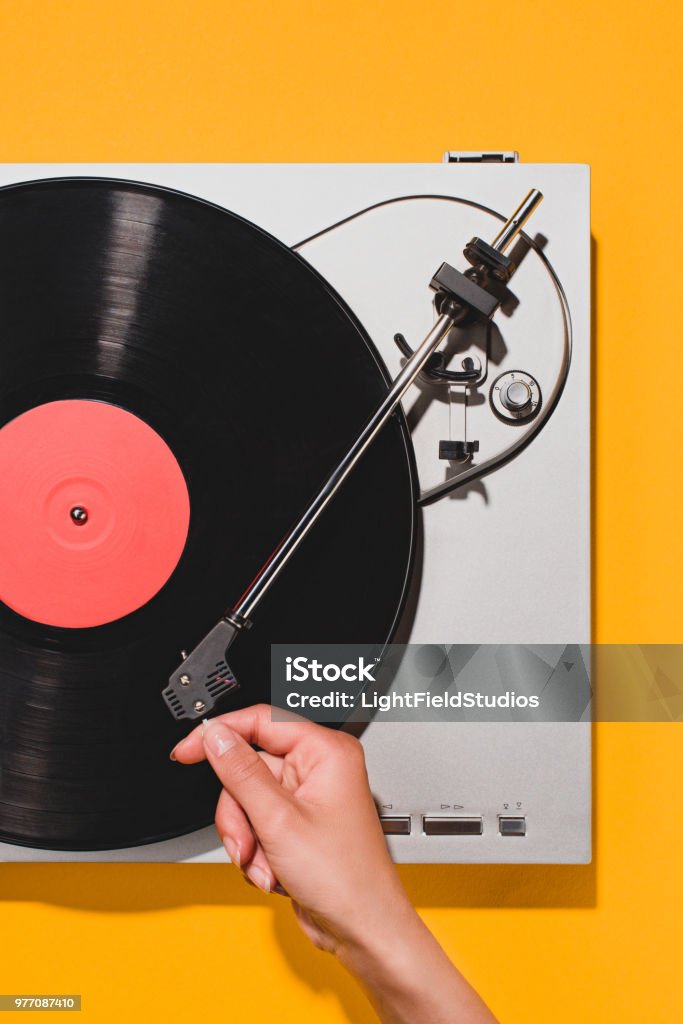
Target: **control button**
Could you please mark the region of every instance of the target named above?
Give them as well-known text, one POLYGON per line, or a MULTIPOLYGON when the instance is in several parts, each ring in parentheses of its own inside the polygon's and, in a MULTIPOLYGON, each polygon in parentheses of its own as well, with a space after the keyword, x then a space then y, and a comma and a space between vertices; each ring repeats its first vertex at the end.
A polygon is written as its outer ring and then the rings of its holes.
POLYGON ((522 837, 526 835, 526 817, 499 816, 499 831, 502 836, 518 836, 522 837))
POLYGON ((523 371, 516 370, 504 373, 494 380, 490 392, 490 400, 492 408, 498 417, 507 422, 524 422, 533 418, 539 411, 542 399, 539 384, 533 376, 523 371))
POLYGON ((531 391, 527 384, 520 380, 513 380, 502 388, 500 399, 505 408, 512 411, 521 411, 531 402, 531 391))
POLYGON ((423 816, 423 828, 424 834, 433 836, 454 835, 481 835, 483 831, 483 822, 481 817, 441 817, 423 816))
POLYGON ((411 818, 408 816, 381 816, 380 819, 383 831, 385 835, 411 835, 411 818))

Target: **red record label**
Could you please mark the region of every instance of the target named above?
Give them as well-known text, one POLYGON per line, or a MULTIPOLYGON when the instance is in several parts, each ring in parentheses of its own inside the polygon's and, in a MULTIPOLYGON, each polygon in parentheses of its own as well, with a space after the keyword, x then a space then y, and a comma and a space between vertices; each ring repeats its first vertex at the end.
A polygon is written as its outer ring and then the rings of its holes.
POLYGON ((174 571, 186 543, 190 513, 189 495, 183 474, 169 446, 152 428, 132 413, 102 401, 64 400, 45 404, 27 411, 0 429, 0 600, 26 618, 49 625, 70 628, 91 627, 111 622, 141 607, 157 593, 174 571))

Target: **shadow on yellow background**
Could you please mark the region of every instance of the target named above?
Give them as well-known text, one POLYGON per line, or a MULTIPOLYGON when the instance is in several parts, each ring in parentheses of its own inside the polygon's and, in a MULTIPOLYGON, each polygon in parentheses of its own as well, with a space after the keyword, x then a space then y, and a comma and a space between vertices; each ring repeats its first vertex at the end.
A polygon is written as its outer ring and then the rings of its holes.
MULTIPOLYGON (((74 864, 42 865, 8 864, 1 868, 0 898, 14 902, 38 902, 78 911, 119 914, 171 910, 197 905, 243 907, 264 905, 262 896, 242 881, 238 872, 229 870, 227 865, 148 865, 74 864)), ((398 869, 413 902, 422 908, 590 908, 596 905, 595 861, 589 865, 404 865, 398 869)))
MULTIPOLYGON (((244 954, 239 930, 227 924, 264 907, 264 897, 242 881, 237 871, 220 865, 5 865, 0 873, 0 899, 9 900, 15 907, 43 905, 45 918, 60 910, 78 912, 79 917, 96 916, 100 923, 113 914, 116 928, 126 930, 125 916, 157 915, 159 948, 149 953, 155 964, 161 955, 168 962, 162 1002, 176 1003, 175 986, 198 984, 211 1002, 221 1003, 223 984, 229 989, 245 982, 232 971, 235 945, 241 958, 244 954), (226 927, 221 932, 221 947, 216 951, 214 930, 188 938, 183 929, 165 929, 161 921, 193 912, 199 920, 209 907, 213 916, 223 913, 226 927), (223 982, 215 969, 209 972, 208 991, 205 962, 215 957, 223 966, 223 982)), ((596 904, 595 863, 588 865, 403 866, 399 871, 413 903, 422 909, 562 909, 593 908, 596 904)), ((248 951, 259 976, 264 969, 263 961, 277 945, 279 967, 305 987, 311 997, 336 997, 346 1019, 363 1023, 377 1020, 360 990, 332 958, 315 950, 301 933, 287 901, 272 896, 271 940, 253 944, 248 951)), ((249 1017, 254 1020, 324 1020, 321 1009, 310 1016, 303 1002, 300 1011, 279 1001, 288 998, 286 986, 269 1009, 266 994, 257 989, 249 1017)), ((147 959, 140 962, 138 984, 152 998, 147 983, 160 984, 147 959)), ((121 949, 116 942, 109 978, 112 987, 121 973, 121 949)), ((84 1011, 91 1011, 93 1020, 110 1019, 104 1006, 98 1011, 85 991, 84 1011)), ((113 1019, 122 994, 99 992, 99 999, 110 1005, 113 1019)), ((85 965, 97 951, 80 948, 85 965)), ((100 955, 112 957, 111 945, 105 943, 99 950, 100 955)), ((136 1019, 147 1019, 142 1011, 136 1019)), ((336 1012, 328 1019, 340 1019, 336 1012)), ((123 973, 130 968, 124 961, 123 973)))

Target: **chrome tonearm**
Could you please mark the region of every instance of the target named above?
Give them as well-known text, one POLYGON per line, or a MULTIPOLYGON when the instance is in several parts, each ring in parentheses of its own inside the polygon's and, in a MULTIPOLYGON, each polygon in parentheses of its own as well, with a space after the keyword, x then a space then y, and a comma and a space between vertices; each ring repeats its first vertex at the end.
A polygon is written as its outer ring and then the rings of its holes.
POLYGON ((425 338, 406 361, 387 394, 344 456, 327 478, 307 508, 272 554, 237 603, 197 645, 172 674, 162 695, 175 719, 201 719, 212 709, 219 698, 236 687, 237 683, 226 661, 227 650, 238 633, 249 627, 257 606, 349 475, 392 415, 408 390, 451 329, 471 318, 489 320, 499 307, 499 298, 486 287, 490 280, 506 282, 515 267, 505 253, 543 198, 538 190, 532 189, 509 218, 490 244, 478 238, 472 239, 465 249, 465 255, 471 266, 464 274, 445 263, 440 266, 429 285, 435 292, 436 322, 425 338))

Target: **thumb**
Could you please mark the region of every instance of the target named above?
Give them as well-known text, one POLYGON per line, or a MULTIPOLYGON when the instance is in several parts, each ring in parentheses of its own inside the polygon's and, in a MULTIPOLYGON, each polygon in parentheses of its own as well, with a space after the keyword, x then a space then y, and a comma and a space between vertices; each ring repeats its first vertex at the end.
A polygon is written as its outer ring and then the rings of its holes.
POLYGON ((245 739, 221 721, 215 720, 206 725, 203 734, 203 743, 207 758, 226 791, 242 806, 257 832, 275 819, 279 819, 283 807, 288 801, 287 796, 264 761, 245 739))

